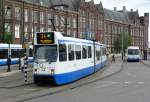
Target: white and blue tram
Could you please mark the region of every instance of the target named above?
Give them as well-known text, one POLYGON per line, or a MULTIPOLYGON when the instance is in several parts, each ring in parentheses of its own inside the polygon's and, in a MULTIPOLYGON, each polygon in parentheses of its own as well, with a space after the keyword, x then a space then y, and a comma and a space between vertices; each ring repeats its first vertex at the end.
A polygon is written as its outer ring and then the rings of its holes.
MULTIPOLYGON (((9 44, 1 43, 0 46, 0 66, 8 64, 7 63, 7 58, 10 54, 11 60, 11 64, 18 64, 19 62, 19 57, 23 57, 24 53, 25 53, 25 49, 21 47, 23 46, 19 44, 9 44)), ((32 51, 33 47, 31 46, 30 45, 29 58, 28 60, 30 63, 33 62, 32 52, 34 51, 32 51)))
POLYGON ((130 61, 138 61, 138 63, 141 59, 141 55, 140 50, 138 46, 129 46, 127 49, 127 55, 126 55, 128 63, 130 61))
POLYGON ((81 39, 69 37, 65 37, 59 32, 39 32, 35 34, 34 43, 34 65, 33 63, 34 72, 33 70, 34 82, 36 83, 43 80, 52 80, 58 85, 69 83, 74 81, 91 74, 99 70, 106 65, 107 60, 106 53, 106 45, 95 42, 94 41, 81 39))

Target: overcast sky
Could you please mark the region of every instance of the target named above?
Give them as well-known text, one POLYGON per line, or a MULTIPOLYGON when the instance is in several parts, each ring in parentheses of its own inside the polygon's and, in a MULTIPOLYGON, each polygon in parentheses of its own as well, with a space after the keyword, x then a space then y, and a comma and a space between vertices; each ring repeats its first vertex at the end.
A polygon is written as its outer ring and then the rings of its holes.
MULTIPOLYGON (((117 7, 117 10, 120 10, 124 7, 122 6, 126 6, 126 9, 130 11, 132 8, 135 12, 135 10, 138 10, 140 16, 143 16, 145 12, 146 13, 150 13, 150 0, 95 0, 94 1, 96 4, 100 2, 101 1, 102 1, 102 4, 104 8, 112 9, 112 11, 114 7, 117 7)), ((149 30, 149 43, 150 41, 150 28, 149 30)), ((91 0, 86 0, 89 1, 91 0)))

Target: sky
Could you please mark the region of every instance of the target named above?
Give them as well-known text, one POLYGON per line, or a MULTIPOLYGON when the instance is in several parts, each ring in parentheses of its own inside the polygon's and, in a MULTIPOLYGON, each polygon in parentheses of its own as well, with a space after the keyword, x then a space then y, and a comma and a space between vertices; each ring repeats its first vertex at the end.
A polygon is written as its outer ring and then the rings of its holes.
MULTIPOLYGON (((144 13, 150 13, 150 0, 94 0, 95 4, 99 3, 101 1, 104 8, 112 9, 113 11, 114 7, 117 7, 117 10, 122 10, 124 5, 125 7, 126 5, 126 9, 130 11, 132 8, 134 11, 138 10, 140 16, 144 16, 144 13)), ((149 43, 150 41, 150 26, 149 28, 149 43)), ((89 1, 91 0, 86 0, 89 1)))

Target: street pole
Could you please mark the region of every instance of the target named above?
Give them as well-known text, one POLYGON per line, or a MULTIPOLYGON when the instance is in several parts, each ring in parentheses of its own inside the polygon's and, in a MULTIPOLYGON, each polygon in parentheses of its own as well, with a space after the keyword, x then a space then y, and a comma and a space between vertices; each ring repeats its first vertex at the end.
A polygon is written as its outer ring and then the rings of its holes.
POLYGON ((124 40, 123 42, 124 38, 123 36, 124 36, 122 33, 122 39, 121 37, 122 41, 122 48, 121 46, 122 50, 122 60, 124 60, 124 40))
POLYGON ((1 24, 2 22, 1 28, 1 32, 2 36, 1 40, 3 43, 4 39, 4 35, 5 29, 5 24, 4 11, 4 0, 1 0, 1 24))

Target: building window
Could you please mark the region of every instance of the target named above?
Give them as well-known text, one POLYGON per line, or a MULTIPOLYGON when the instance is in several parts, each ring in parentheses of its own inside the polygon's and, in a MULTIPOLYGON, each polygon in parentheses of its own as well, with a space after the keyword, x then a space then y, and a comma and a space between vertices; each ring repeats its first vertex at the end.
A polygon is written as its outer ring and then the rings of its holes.
POLYGON ((55 17, 55 25, 58 26, 59 24, 59 18, 57 14, 55 17))
POLYGON ((24 18, 25 22, 28 22, 28 10, 26 8, 24 11, 24 18))
POLYGON ((73 18, 73 28, 76 28, 76 20, 77 19, 73 18))
POLYGON ((48 28, 48 32, 51 32, 53 30, 50 28, 48 28))
POLYGON ((64 26, 65 20, 64 16, 62 16, 60 17, 61 21, 60 23, 63 28, 64 26))
POLYGON ((10 6, 9 8, 6 4, 5 7, 5 17, 6 19, 10 19, 11 17, 11 11, 10 6))
POLYGON ((40 32, 44 32, 44 27, 41 27, 40 30, 40 32))
POLYGON ((51 25, 51 18, 52 20, 51 14, 48 14, 48 25, 51 25))
POLYGON ((15 7, 15 16, 16 20, 20 20, 20 8, 19 7, 15 7))
POLYGON ((28 28, 27 24, 24 28, 24 33, 25 39, 28 39, 28 28))
POLYGON ((38 12, 36 11, 32 11, 32 22, 37 23, 38 21, 38 12))
POLYGON ((40 23, 43 24, 44 24, 44 13, 42 12, 40 12, 40 23))
POLYGON ((6 32, 10 32, 10 24, 9 23, 5 23, 5 26, 6 32))
POLYGON ((20 25, 16 24, 15 27, 15 38, 20 38, 20 25))

